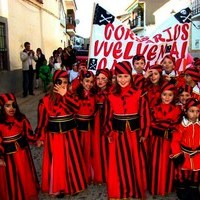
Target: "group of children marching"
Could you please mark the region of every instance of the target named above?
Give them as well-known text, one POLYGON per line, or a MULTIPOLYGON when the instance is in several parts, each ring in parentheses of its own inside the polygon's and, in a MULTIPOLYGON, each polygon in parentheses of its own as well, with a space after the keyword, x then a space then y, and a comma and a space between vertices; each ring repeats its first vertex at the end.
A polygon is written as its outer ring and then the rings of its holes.
POLYGON ((146 194, 166 196, 175 190, 179 199, 199 200, 200 168, 200 124, 199 120, 200 106, 200 89, 198 84, 200 80, 200 59, 196 60, 192 65, 184 71, 179 73, 175 71, 175 59, 170 55, 165 56, 160 64, 151 65, 145 72, 145 59, 143 55, 135 55, 131 63, 127 61, 118 62, 112 72, 107 69, 98 69, 95 74, 88 70, 84 64, 78 64, 79 74, 70 84, 67 71, 61 70, 56 70, 53 75, 53 82, 51 90, 40 100, 38 107, 38 123, 34 133, 27 118, 20 111, 14 95, 10 93, 0 95, 0 199, 9 200, 22 200, 38 199, 39 189, 53 197, 62 198, 66 195, 73 195, 86 189, 88 184, 107 184, 108 199, 148 198, 146 194), (29 143, 43 146, 42 175, 40 188, 37 178, 30 150, 29 143))

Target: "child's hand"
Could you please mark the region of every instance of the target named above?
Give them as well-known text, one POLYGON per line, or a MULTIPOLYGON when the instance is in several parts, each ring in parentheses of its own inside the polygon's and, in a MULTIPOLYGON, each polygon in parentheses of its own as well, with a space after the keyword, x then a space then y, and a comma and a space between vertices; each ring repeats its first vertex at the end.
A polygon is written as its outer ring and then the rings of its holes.
POLYGON ((2 159, 0 159, 0 167, 3 166, 3 167, 7 165, 6 164, 4 160, 2 159))
POLYGON ((55 84, 53 91, 54 92, 60 94, 62 96, 64 96, 65 95, 67 91, 67 87, 62 87, 61 85, 57 84, 55 84))
POLYGON ((40 140, 39 139, 36 143, 38 148, 39 147, 40 147, 44 145, 44 142, 40 140))
POLYGON ((172 78, 168 75, 165 75, 165 79, 166 81, 170 81, 171 79, 172 78))
POLYGON ((151 76, 152 76, 153 73, 152 70, 148 69, 144 75, 145 78, 147 78, 151 76))

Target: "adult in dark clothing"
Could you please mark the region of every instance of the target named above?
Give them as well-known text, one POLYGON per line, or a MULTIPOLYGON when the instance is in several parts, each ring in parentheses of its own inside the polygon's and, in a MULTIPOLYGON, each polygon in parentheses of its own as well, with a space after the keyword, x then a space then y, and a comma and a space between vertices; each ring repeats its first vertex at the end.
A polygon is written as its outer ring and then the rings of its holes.
POLYGON ((40 68, 43 64, 46 59, 45 60, 45 55, 43 54, 41 49, 39 48, 37 48, 36 53, 37 58, 36 65, 36 83, 35 88, 37 89, 39 86, 39 74, 40 68))
POLYGON ((23 80, 23 97, 25 97, 29 94, 28 93, 31 95, 34 95, 33 90, 33 81, 34 77, 33 62, 37 60, 37 56, 36 58, 35 53, 30 47, 30 43, 29 42, 25 42, 24 45, 24 50, 20 52, 20 58, 22 62, 23 80))

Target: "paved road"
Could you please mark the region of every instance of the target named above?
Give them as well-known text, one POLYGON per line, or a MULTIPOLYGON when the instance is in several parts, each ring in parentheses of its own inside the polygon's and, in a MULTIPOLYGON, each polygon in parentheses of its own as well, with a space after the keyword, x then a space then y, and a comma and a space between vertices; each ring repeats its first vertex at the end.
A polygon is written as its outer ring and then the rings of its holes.
MULTIPOLYGON (((37 107, 39 100, 45 94, 40 91, 41 90, 37 90, 33 92, 35 92, 35 96, 29 96, 25 98, 20 97, 20 96, 21 95, 17 96, 17 101, 19 105, 20 109, 27 117, 31 123, 31 124, 34 130, 35 129, 37 122, 37 107)), ((84 191, 75 196, 67 196, 62 200, 107 200, 106 186, 104 185, 90 185, 87 190, 84 191)), ((39 180, 41 180, 41 164, 42 152, 43 148, 36 148, 35 146, 31 146, 31 149, 39 180)), ((165 200, 163 199, 170 200, 177 200, 177 198, 175 194, 174 193, 167 197, 153 197, 149 195, 148 196, 147 200, 157 199, 160 200, 165 200)), ((52 199, 56 200, 57 199, 44 194, 40 194, 39 197, 40 200, 48 200, 52 199)))

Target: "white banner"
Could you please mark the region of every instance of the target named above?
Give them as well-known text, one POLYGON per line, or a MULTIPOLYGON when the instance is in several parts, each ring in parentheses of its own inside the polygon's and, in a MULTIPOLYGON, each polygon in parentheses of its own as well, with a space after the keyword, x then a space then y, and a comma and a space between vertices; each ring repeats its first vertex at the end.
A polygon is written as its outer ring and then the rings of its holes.
POLYGON ((88 69, 94 71, 98 69, 105 68, 113 69, 116 62, 119 62, 123 60, 132 61, 133 56, 137 54, 141 54, 145 56, 146 60, 146 68, 153 64, 158 63, 162 60, 165 55, 170 54, 175 57, 176 61, 176 70, 183 70, 185 61, 187 58, 189 42, 189 37, 191 22, 190 24, 191 13, 189 8, 184 9, 177 13, 155 31, 151 36, 139 37, 132 32, 132 30, 126 27, 114 16, 97 4, 95 6, 91 37, 90 42, 89 56, 88 69))

